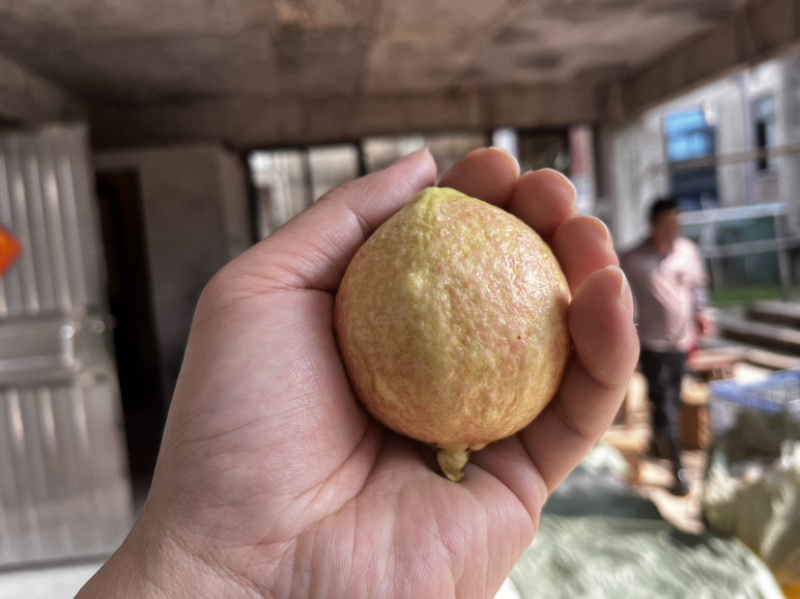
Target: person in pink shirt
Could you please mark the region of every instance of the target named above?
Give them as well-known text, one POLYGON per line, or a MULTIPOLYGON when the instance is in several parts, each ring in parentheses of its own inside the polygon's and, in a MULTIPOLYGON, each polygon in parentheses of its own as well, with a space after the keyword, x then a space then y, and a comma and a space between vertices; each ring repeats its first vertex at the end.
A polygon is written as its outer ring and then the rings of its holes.
POLYGON ((675 477, 674 494, 685 495, 689 492, 688 475, 681 461, 681 431, 680 427, 681 387, 690 348, 695 346, 699 336, 710 334, 711 324, 706 312, 706 277, 701 257, 695 243, 680 236, 679 206, 671 197, 655 201, 650 210, 650 235, 641 243, 621 256, 621 266, 629 280, 635 300, 637 329, 641 347, 640 365, 648 384, 653 420, 653 444, 656 454, 671 461, 675 477))

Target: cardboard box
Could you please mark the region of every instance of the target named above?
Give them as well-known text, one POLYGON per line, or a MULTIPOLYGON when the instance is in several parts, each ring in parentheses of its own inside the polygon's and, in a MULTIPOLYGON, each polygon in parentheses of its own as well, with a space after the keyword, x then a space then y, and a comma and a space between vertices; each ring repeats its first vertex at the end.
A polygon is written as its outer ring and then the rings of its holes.
POLYGON ((693 384, 683 389, 682 396, 681 425, 683 448, 690 450, 699 450, 706 449, 711 441, 711 430, 708 404, 709 400, 709 390, 705 384, 693 384))

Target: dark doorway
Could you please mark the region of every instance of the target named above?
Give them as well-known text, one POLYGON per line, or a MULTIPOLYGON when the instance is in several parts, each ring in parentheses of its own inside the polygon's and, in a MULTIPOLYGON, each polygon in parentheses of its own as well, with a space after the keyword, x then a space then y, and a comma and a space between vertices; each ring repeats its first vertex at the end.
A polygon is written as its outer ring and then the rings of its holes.
POLYGON ((160 363, 151 300, 150 276, 147 261, 144 221, 138 175, 135 171, 101 172, 96 179, 102 231, 107 266, 109 306, 114 322, 113 334, 131 473, 135 486, 149 485, 158 452, 165 419, 165 412, 161 389, 160 363))

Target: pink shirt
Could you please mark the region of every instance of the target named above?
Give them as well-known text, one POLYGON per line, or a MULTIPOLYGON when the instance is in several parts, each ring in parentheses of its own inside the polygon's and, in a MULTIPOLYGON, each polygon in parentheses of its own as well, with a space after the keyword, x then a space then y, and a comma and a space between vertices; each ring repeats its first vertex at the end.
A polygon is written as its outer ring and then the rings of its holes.
POLYGON ((694 243, 684 238, 676 238, 671 251, 665 257, 658 254, 649 239, 620 256, 621 266, 630 283, 636 305, 638 334, 642 347, 649 350, 662 352, 687 351, 697 338, 695 316, 705 308, 706 298, 706 277, 699 251, 694 243))

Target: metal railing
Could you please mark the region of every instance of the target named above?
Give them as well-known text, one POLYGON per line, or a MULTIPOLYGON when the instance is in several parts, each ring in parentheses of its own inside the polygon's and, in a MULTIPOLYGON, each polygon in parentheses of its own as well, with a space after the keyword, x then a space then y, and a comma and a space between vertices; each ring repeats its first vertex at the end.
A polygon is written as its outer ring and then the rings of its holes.
POLYGON ((785 203, 779 202, 685 212, 681 214, 681 226, 700 226, 699 246, 704 257, 709 261, 714 287, 719 288, 724 285, 724 278, 722 261, 726 258, 745 256, 762 253, 773 252, 777 253, 780 284, 783 297, 787 298, 791 295, 792 281, 792 272, 790 251, 800 247, 800 234, 790 231, 786 223, 787 209, 785 203), (760 218, 773 218, 775 237, 771 239, 758 240, 728 244, 718 244, 719 224, 760 218))

